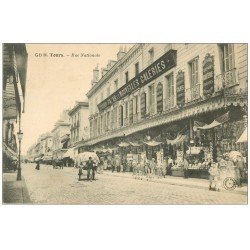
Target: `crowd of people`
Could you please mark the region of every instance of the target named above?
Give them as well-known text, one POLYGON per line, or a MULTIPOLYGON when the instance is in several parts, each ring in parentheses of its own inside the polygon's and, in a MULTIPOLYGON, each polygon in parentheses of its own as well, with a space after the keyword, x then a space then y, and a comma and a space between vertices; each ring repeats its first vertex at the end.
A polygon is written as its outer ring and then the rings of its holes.
POLYGON ((235 182, 235 186, 242 187, 242 182, 247 179, 247 175, 248 175, 247 171, 246 162, 245 162, 243 157, 239 155, 236 156, 232 158, 229 157, 228 154, 224 154, 217 157, 217 162, 212 162, 209 171, 210 176, 209 177, 209 190, 221 191, 220 190, 223 182, 227 177, 231 177, 235 182))
MULTIPOLYGON (((189 160, 188 156, 183 157, 181 164, 169 157, 166 157, 161 163, 154 158, 150 160, 146 158, 138 162, 131 160, 127 160, 125 159, 121 160, 117 157, 109 158, 111 159, 101 157, 98 163, 91 158, 90 156, 86 162, 80 162, 79 166, 75 163, 75 167, 79 168, 78 176, 80 181, 84 169, 87 170, 87 180, 95 180, 96 173, 101 174, 106 170, 110 170, 113 172, 132 172, 135 179, 141 179, 151 180, 155 178, 164 178, 167 176, 171 176, 173 170, 179 163, 183 171, 183 178, 189 178, 189 170, 195 164, 201 168, 205 166, 209 175, 209 190, 219 191, 225 178, 232 177, 238 187, 242 187, 242 181, 247 179, 247 171, 246 160, 239 154, 229 157, 229 154, 219 155, 216 162, 214 162, 210 159, 203 159, 203 161, 199 163, 195 162, 191 164, 189 160)), ((39 160, 36 165, 36 169, 40 170, 39 160)))

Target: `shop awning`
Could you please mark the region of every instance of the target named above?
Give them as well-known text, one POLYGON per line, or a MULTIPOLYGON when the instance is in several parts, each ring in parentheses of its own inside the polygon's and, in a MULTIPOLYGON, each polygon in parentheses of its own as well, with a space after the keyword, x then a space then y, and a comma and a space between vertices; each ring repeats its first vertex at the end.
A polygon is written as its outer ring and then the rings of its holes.
POLYGON ((74 159, 75 157, 75 155, 74 148, 70 148, 64 153, 63 158, 65 158, 70 157, 68 158, 74 159))
POLYGON ((167 140, 167 143, 172 145, 176 144, 181 143, 186 140, 187 140, 187 136, 185 135, 178 135, 175 139, 171 140, 167 140))
POLYGON ((240 137, 237 141, 237 143, 244 143, 248 142, 247 132, 247 128, 246 128, 240 137))
POLYGON ((17 160, 17 153, 14 151, 4 143, 3 144, 3 151, 7 156, 13 160, 17 160))
POLYGON ((130 142, 130 145, 134 147, 140 147, 142 144, 135 142, 130 142))
POLYGON ((199 129, 200 129, 204 130, 213 128, 218 126, 222 124, 220 123, 215 120, 210 124, 206 125, 205 125, 201 127, 196 127, 199 129))
POLYGON ((126 147, 130 146, 130 144, 126 142, 122 142, 117 145, 120 147, 126 147))
POLYGON ((157 146, 161 144, 162 142, 153 141, 149 141, 144 143, 148 145, 149 146, 153 146, 151 147, 156 146, 157 146))
MULTIPOLYGON (((206 129, 211 129, 220 125, 228 121, 229 119, 229 110, 228 112, 219 117, 217 117, 211 124, 207 124, 203 123, 205 124, 201 126, 197 126, 197 129, 208 130, 206 129)), ((197 124, 200 122, 196 122, 195 120, 195 124, 197 124)))

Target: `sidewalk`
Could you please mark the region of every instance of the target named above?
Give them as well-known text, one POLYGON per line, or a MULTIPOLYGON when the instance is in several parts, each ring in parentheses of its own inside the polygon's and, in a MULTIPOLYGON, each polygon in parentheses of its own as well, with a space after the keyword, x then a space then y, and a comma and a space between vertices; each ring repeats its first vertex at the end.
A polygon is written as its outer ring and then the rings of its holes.
MULTIPOLYGON (((170 185, 173 185, 187 187, 195 188, 204 189, 208 190, 209 181, 205 179, 192 178, 186 179, 180 177, 166 176, 166 178, 160 178, 154 177, 153 179, 149 180, 149 182, 162 183, 170 185)), ((221 188, 220 192, 233 193, 241 194, 243 195, 247 195, 247 192, 248 188, 247 184, 244 184, 243 187, 237 187, 232 191, 227 190, 222 187, 221 188)), ((122 173, 107 171, 102 172, 107 175, 110 175, 118 177, 129 178, 134 178, 132 174, 133 173, 128 172, 122 173)), ((137 179, 135 180, 141 181, 146 181, 145 177, 143 177, 143 180, 139 180, 137 179)))
POLYGON ((3 173, 3 199, 2 203, 5 204, 27 204, 31 203, 31 202, 28 191, 25 181, 24 177, 22 175, 22 179, 21 181, 17 181, 16 179, 17 177, 17 173, 15 172, 11 173, 3 173))

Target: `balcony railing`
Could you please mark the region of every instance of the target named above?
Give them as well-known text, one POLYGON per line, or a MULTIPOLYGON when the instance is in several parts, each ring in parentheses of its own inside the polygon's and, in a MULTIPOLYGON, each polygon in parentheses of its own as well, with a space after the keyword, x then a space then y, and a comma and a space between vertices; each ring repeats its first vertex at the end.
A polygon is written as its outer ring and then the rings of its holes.
POLYGON ((186 102, 189 102, 199 99, 201 95, 200 92, 200 84, 196 84, 196 85, 188 89, 187 88, 185 93, 186 95, 186 102))
POLYGON ((216 80, 218 85, 224 87, 222 88, 226 88, 236 85, 238 83, 237 78, 237 73, 235 68, 233 69, 232 69, 217 76, 216 75, 216 80))

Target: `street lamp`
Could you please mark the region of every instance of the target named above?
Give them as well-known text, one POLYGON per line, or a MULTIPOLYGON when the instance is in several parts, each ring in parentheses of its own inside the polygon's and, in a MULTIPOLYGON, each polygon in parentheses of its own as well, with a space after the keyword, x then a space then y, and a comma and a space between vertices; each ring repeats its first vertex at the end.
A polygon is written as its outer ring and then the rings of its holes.
POLYGON ((21 180, 21 141, 23 137, 23 133, 20 129, 19 132, 17 134, 19 142, 19 150, 18 159, 18 163, 17 180, 21 180))

